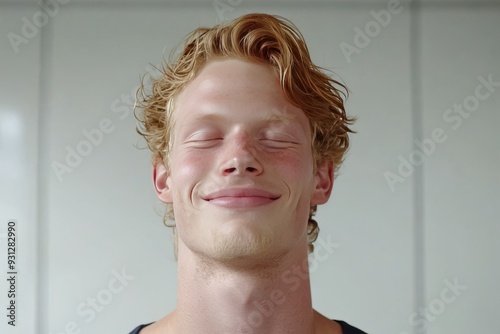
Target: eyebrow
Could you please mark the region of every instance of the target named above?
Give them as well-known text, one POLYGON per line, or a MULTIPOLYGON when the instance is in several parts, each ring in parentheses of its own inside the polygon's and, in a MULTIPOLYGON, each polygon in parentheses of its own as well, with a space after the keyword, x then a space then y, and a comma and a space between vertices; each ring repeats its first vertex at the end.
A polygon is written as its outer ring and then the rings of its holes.
MULTIPOLYGON (((288 114, 268 114, 270 115, 266 115, 260 119, 258 120, 261 122, 276 122, 291 121, 296 120, 296 117, 292 115, 288 114)), ((208 113, 195 117, 195 120, 199 121, 203 121, 218 122, 226 119, 226 116, 216 113, 208 113)))

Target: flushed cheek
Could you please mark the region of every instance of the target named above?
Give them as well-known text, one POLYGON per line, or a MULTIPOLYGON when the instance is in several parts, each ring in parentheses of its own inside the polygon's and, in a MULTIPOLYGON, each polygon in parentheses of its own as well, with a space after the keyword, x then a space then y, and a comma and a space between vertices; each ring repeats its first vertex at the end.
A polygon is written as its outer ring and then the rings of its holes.
POLYGON ((300 197, 308 197, 308 193, 312 190, 314 178, 313 171, 312 158, 307 155, 299 155, 279 155, 275 156, 271 164, 276 170, 277 175, 281 175, 281 179, 285 182, 292 193, 290 195, 294 198, 294 202, 298 202, 300 197))
POLYGON ((188 180, 193 178, 207 173, 210 171, 211 161, 214 155, 203 151, 192 151, 181 150, 172 156, 173 167, 172 172, 177 174, 177 178, 187 179, 188 180))
POLYGON ((188 154, 180 155, 180 154, 172 157, 172 175, 171 173, 172 181, 172 185, 176 194, 174 201, 176 200, 184 206, 188 200, 190 205, 193 200, 193 192, 198 185, 205 179, 210 172, 210 163, 207 157, 200 155, 188 154))
POLYGON ((311 175, 313 171, 312 164, 307 164, 308 158, 306 155, 286 154, 276 154, 269 160, 269 165, 279 167, 278 172, 287 178, 291 178, 297 180, 304 179, 311 175))

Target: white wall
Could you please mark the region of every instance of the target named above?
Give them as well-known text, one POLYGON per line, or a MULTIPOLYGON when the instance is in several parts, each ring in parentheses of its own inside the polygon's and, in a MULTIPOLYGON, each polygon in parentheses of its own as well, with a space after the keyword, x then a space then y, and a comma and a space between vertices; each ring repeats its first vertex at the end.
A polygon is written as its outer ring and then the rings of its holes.
POLYGON ((500 279, 500 178, 499 174, 500 152, 500 137, 498 129, 500 122, 500 6, 477 8, 447 8, 425 9, 420 20, 422 28, 422 78, 423 90, 424 130, 426 138, 436 128, 442 128, 448 139, 438 146, 435 153, 427 161, 425 168, 424 188, 425 228, 425 271, 426 299, 430 304, 433 299, 440 298, 444 279, 457 280, 463 287, 457 300, 446 307, 429 329, 429 333, 494 332, 500 325, 497 309, 500 295, 496 287, 500 279), (484 89, 482 81, 491 76, 496 86, 484 89), (463 115, 455 111, 463 104, 463 115))
MULTIPOLYGON (((244 1, 225 14, 228 19, 253 11, 279 14, 292 20, 303 33, 316 63, 337 73, 352 90, 347 105, 349 114, 359 116, 348 157, 336 181, 331 201, 318 211, 321 241, 333 240, 339 246, 312 270, 313 300, 315 308, 328 317, 345 320, 370 333, 447 333, 490 332, 500 324, 495 312, 500 296, 494 286, 499 280, 499 218, 500 179, 497 166, 500 161, 500 136, 497 130, 500 87, 495 87, 459 125, 452 110, 454 103, 473 103, 479 75, 500 82, 500 2, 424 1, 415 9, 407 1, 381 28, 371 12, 387 9, 388 1, 296 1, 289 3, 278 1, 244 1), (442 129, 441 138, 422 163, 390 185, 386 178, 389 172, 396 176, 402 160, 419 155, 415 140, 429 142, 435 129, 442 129), (356 38, 356 29, 377 29, 363 47, 356 38), (348 57, 341 49, 348 44, 359 48, 348 57), (456 297, 446 286, 455 281, 460 285, 456 297)), ((38 32, 15 52, 7 36, 10 31, 22 35, 23 17, 31 21, 40 8, 34 1, 0 1, 0 78, 1 156, 0 233, 4 233, 7 219, 17 218, 20 236, 19 327, 13 329, 1 320, 0 331, 9 333, 129 333, 137 324, 155 321, 175 308, 176 270, 170 230, 162 225, 151 181, 149 152, 133 146, 146 146, 135 132, 135 121, 131 109, 139 77, 161 61, 183 36, 199 25, 214 25, 220 18, 211 1, 126 1, 64 1, 38 32), (130 277, 118 292, 109 285, 122 270, 130 277), (89 151, 82 159, 67 161, 69 150, 89 151), (90 305, 96 296, 106 304, 93 311, 90 305), (95 143, 89 145, 84 132, 97 133, 95 143), (58 164, 69 166, 65 173, 53 169, 58 164)), ((0 279, 0 304, 4 304, 7 285, 0 279)), ((0 255, 3 269, 6 256, 4 243, 0 255)))
POLYGON ((38 199, 37 193, 38 183, 38 123, 40 95, 40 31, 32 30, 26 42, 19 47, 19 52, 14 51, 7 36, 11 32, 20 32, 19 23, 22 17, 31 17, 37 10, 36 6, 10 6, 0 5, 0 177, 0 306, 1 312, 0 333, 36 333, 37 288, 38 280, 37 263, 38 237, 37 213, 38 199), (15 261, 14 275, 6 274, 12 270, 7 267, 8 242, 13 242, 16 254, 10 259, 15 261), (16 327, 8 326, 7 309, 10 304, 10 300, 15 300, 16 327), (16 221, 14 241, 7 239, 8 223, 12 220, 16 221), (11 286, 7 281, 11 276, 15 276, 15 289, 11 290, 11 286), (14 291, 15 298, 8 298, 10 291, 14 291))

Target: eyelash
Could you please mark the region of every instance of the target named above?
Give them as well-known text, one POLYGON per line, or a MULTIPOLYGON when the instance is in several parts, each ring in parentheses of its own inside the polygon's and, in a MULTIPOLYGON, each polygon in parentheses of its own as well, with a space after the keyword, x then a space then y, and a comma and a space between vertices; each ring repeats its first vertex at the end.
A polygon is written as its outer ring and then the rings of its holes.
POLYGON ((185 143, 192 147, 197 148, 208 148, 212 147, 216 145, 218 141, 223 140, 223 138, 218 138, 217 136, 217 138, 197 139, 188 141, 185 143))
MULTIPOLYGON (((258 142, 265 147, 273 149, 282 149, 290 147, 290 146, 300 144, 290 140, 285 140, 269 138, 258 138, 258 142)), ((221 137, 215 137, 211 138, 209 137, 207 138, 193 139, 186 142, 190 147, 197 148, 211 148, 217 145, 219 142, 225 139, 221 137)))
POLYGON ((271 148, 286 148, 297 144, 297 143, 292 141, 286 140, 273 139, 265 138, 260 140, 262 142, 267 146, 271 148))

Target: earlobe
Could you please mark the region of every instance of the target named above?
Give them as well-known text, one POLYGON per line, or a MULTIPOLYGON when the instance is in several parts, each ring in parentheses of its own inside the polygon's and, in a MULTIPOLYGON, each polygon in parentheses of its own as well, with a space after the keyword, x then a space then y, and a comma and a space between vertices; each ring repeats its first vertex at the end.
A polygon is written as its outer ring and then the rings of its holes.
POLYGON ((172 203, 172 199, 171 190, 169 184, 169 174, 165 166, 161 163, 160 163, 153 167, 153 180, 155 188, 156 193, 159 199, 164 203, 172 203))
POLYGON ((331 194, 333 188, 334 180, 334 166, 332 161, 325 161, 319 165, 316 171, 315 178, 315 187, 312 194, 311 199, 311 205, 323 204, 327 202, 331 194))

